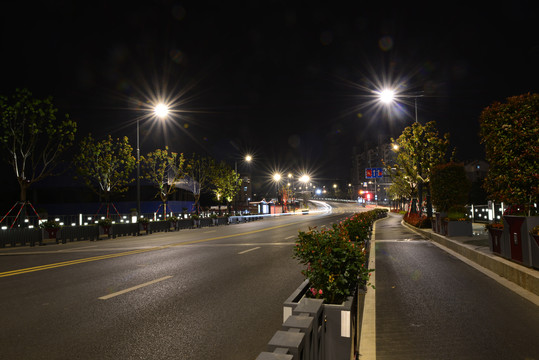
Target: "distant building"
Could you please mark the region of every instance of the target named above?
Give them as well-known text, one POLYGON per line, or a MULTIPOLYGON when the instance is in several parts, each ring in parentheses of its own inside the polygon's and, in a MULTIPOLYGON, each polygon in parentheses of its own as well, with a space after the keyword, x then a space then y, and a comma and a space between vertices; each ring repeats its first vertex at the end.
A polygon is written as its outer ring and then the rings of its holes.
POLYGON ((357 152, 356 147, 354 150, 351 178, 354 189, 359 196, 365 198, 360 192, 368 192, 371 200, 380 203, 387 203, 389 200, 387 196, 387 190, 392 183, 391 178, 385 170, 386 164, 390 165, 394 163, 396 158, 396 154, 391 143, 380 143, 377 145, 370 147, 366 144, 362 152, 357 152), (367 178, 366 169, 372 169, 374 168, 381 168, 383 172, 383 176, 379 178, 367 178))
POLYGON ((489 168, 489 164, 485 161, 481 160, 475 160, 464 163, 464 166, 467 178, 472 182, 476 182, 485 178, 489 168))

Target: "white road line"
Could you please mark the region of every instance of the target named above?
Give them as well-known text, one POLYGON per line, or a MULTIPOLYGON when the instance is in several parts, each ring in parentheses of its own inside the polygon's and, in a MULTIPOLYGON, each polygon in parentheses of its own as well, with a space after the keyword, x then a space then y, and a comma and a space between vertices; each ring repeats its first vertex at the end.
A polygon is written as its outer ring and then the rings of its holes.
POLYGON ((133 291, 146 286, 171 278, 173 276, 166 276, 161 278, 135 286, 130 288, 126 289, 97 298, 100 300, 106 300, 116 296, 124 294, 128 292, 133 291))
POLYGON ((252 248, 238 253, 239 254, 244 254, 248 252, 256 250, 262 248, 260 247, 254 247, 256 248, 252 248))
POLYGON ((290 236, 283 239, 287 240, 293 238, 297 237, 295 236, 297 235, 292 235, 294 236, 290 236))
POLYGON ((218 231, 216 230, 212 230, 208 231, 203 232, 205 233, 213 233, 218 231))

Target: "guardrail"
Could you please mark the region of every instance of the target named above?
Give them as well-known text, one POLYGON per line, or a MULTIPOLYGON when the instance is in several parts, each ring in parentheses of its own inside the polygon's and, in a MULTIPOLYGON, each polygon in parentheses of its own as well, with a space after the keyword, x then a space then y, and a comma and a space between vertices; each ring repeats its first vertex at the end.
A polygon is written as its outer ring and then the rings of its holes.
MULTIPOLYGON (((84 225, 62 226, 55 234, 52 238, 56 240, 56 244, 76 241, 89 240, 93 241, 103 238, 116 238, 122 236, 138 236, 142 234, 151 234, 155 232, 165 232, 213 226, 219 226, 231 224, 235 224, 262 219, 262 216, 233 216, 228 218, 224 217, 214 219, 209 217, 205 217, 200 220, 196 227, 192 219, 180 219, 174 223, 168 220, 148 222, 146 229, 139 223, 131 223, 127 222, 113 223, 107 230, 96 224, 84 225)), ((36 227, 30 227, 26 228, 16 228, 0 230, 0 247, 3 248, 7 245, 12 247, 29 245, 34 247, 36 243, 42 245, 44 240, 49 239, 49 235, 47 231, 36 227)))

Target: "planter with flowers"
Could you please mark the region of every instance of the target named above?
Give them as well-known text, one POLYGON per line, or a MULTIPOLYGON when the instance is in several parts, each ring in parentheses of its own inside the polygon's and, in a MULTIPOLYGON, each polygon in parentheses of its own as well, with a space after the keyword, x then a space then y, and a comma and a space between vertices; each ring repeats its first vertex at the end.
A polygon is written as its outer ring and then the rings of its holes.
POLYGON ((312 229, 306 232, 300 232, 294 250, 294 258, 298 259, 306 268, 301 272, 308 280, 308 285, 304 284, 307 288, 304 296, 323 300, 323 325, 324 331, 323 338, 326 359, 349 359, 351 351, 357 350, 359 335, 357 316, 361 316, 358 310, 363 305, 364 297, 371 270, 368 269, 368 257, 367 246, 370 236, 370 230, 373 222, 377 217, 367 213, 359 213, 338 224, 334 224, 331 229, 324 229, 320 230, 312 229))
POLYGON ((52 220, 48 220, 41 223, 40 226, 43 229, 47 232, 49 240, 50 239, 55 239, 57 238, 57 234, 61 227, 61 225, 56 221, 52 220))
POLYGON ((112 225, 112 219, 108 218, 106 218, 98 220, 98 224, 101 230, 100 229, 100 234, 107 235, 105 236, 110 237, 110 229, 112 225))
POLYGON ((169 221, 171 226, 174 231, 177 230, 178 219, 179 218, 173 215, 169 217, 168 220, 169 221))
POLYGON ((145 217, 139 217, 137 220, 140 226, 139 225, 139 229, 144 230, 148 235, 149 229, 149 220, 145 217))
POLYGON ((192 214, 191 217, 193 227, 198 228, 199 228, 201 224, 200 220, 200 216, 197 214, 192 214))
POLYGON ((490 248, 491 251, 499 255, 502 255, 502 238, 504 227, 502 222, 494 222, 485 225, 485 229, 488 231, 490 248))
POLYGON ((467 213, 466 208, 462 206, 454 206, 449 209, 447 218, 444 219, 444 227, 446 231, 445 235, 450 237, 467 236, 473 236, 473 228, 472 223, 469 219, 467 213))

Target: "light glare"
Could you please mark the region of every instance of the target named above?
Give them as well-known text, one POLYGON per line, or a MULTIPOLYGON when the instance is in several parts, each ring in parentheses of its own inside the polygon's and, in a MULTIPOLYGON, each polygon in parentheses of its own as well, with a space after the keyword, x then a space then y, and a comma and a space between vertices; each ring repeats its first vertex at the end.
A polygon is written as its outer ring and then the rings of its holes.
POLYGON ((168 112, 168 106, 165 104, 161 103, 157 105, 156 104, 154 111, 156 116, 160 118, 164 118, 167 116, 168 112))
POLYGON ((381 91, 379 94, 380 101, 387 104, 391 103, 394 100, 395 94, 393 90, 386 89, 386 90, 381 91))

